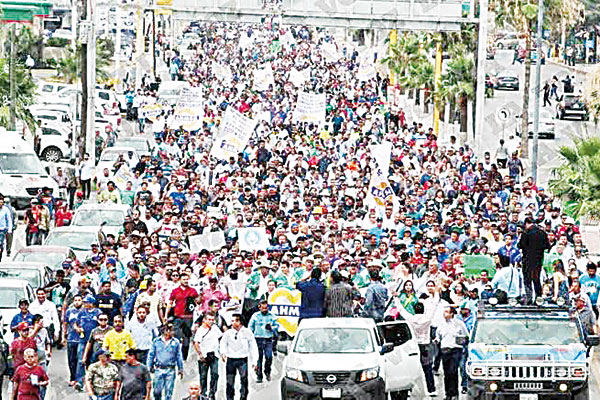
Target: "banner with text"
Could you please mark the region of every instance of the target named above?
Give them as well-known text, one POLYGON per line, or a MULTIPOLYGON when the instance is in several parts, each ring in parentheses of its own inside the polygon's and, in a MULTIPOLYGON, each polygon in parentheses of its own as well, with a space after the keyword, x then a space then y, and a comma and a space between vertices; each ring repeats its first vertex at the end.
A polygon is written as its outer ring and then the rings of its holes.
POLYGON ((324 93, 319 94, 304 92, 299 92, 296 107, 294 111, 293 118, 293 123, 306 122, 311 122, 319 126, 324 125, 326 116, 326 98, 324 93))
POLYGON ((220 127, 218 136, 214 139, 210 155, 221 160, 229 160, 230 157, 237 157, 238 154, 243 151, 256 126, 257 122, 243 115, 232 107, 228 107, 220 127))
POLYGON ((215 232, 204 233, 199 235, 189 236, 190 252, 197 253, 204 249, 211 251, 219 250, 226 245, 225 239, 223 231, 219 231, 215 232))
POLYGON ((247 251, 251 252, 255 251, 260 250, 266 251, 269 245, 269 237, 266 231, 265 227, 254 227, 250 228, 238 228, 239 251, 247 251))

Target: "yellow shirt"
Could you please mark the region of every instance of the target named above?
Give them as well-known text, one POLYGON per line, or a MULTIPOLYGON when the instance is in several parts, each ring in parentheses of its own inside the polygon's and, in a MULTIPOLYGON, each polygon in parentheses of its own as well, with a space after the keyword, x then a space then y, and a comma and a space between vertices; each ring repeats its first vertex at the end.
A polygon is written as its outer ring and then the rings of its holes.
POLYGON ((135 343, 131 334, 129 331, 125 330, 118 332, 114 329, 113 329, 106 333, 104 340, 103 347, 104 348, 111 352, 111 360, 125 360, 126 355, 126 351, 130 349, 135 348, 135 343))

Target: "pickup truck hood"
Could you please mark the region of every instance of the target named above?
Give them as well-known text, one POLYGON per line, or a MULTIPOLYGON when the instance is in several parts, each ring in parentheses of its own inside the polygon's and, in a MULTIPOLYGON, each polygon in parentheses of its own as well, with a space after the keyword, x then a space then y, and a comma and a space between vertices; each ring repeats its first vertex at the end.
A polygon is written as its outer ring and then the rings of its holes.
POLYGON ((305 354, 291 353, 286 361, 287 366, 305 371, 352 371, 361 370, 378 366, 381 357, 378 353, 356 354, 305 354))
POLYGON ((567 345, 512 345, 508 346, 500 345, 488 345, 480 343, 473 343, 469 345, 469 361, 506 361, 509 354, 513 361, 528 360, 543 360, 548 359, 552 361, 586 361, 586 347, 581 343, 575 343, 567 345))

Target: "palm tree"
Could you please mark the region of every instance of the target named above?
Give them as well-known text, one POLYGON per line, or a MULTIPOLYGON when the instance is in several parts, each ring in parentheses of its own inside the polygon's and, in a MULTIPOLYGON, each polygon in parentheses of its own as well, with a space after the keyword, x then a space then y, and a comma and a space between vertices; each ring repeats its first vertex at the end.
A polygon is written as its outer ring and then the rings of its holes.
MULTIPOLYGON (((15 89, 16 93, 16 104, 15 102, 16 117, 27 124, 30 129, 34 128, 35 122, 33 118, 27 109, 34 101, 36 86, 30 71, 21 64, 16 62, 15 69, 15 81, 18 82, 15 89)), ((0 106, 0 126, 9 126, 10 114, 10 83, 7 60, 0 58, 0 101, 3 103, 0 106)))
MULTIPOLYGON (((79 80, 81 69, 81 48, 78 44, 75 54, 70 48, 67 53, 59 62, 59 66, 58 75, 65 79, 67 83, 73 83, 79 80)), ((107 39, 98 39, 96 46, 96 79, 98 83, 109 79, 109 74, 107 70, 110 64, 110 59, 113 53, 111 48, 112 42, 107 39)))
POLYGON ((473 53, 466 51, 466 46, 458 44, 452 47, 452 54, 448 62, 446 72, 442 75, 441 97, 450 103, 452 110, 452 106, 458 104, 460 112, 460 116, 461 132, 466 132, 468 120, 467 106, 468 100, 472 100, 475 94, 474 83, 474 79, 475 63, 473 53))
POLYGON ((549 186, 551 191, 558 197, 567 202, 566 208, 568 213, 577 218, 585 217, 595 219, 600 218, 600 137, 589 137, 588 138, 576 139, 573 147, 563 146, 559 151, 563 164, 553 170, 553 174, 556 178, 551 180, 549 186))
POLYGON ((593 119, 597 125, 600 118, 600 67, 596 67, 592 73, 588 74, 586 81, 586 84, 584 88, 584 98, 587 104, 590 115, 593 119))

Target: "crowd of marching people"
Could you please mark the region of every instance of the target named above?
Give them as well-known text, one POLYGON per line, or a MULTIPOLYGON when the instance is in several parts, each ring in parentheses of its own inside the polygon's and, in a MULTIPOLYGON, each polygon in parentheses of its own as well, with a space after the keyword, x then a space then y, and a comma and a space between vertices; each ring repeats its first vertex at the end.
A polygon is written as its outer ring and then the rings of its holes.
MULTIPOLYGON (((66 346, 70 387, 87 392, 91 400, 171 400, 177 376, 183 377, 185 360, 197 357, 198 365, 189 399, 214 398, 223 381, 227 400, 236 397, 235 378, 240 375, 240 399, 248 398, 248 380, 270 381, 276 341, 284 335, 269 308, 269 294, 280 287, 301 291, 300 318, 339 317, 367 317, 378 321, 403 317, 412 324, 420 347, 427 392, 436 396, 435 375, 443 365, 445 397, 454 398, 468 385, 464 367, 465 349, 450 339, 471 331, 480 299, 516 300, 527 305, 539 298, 554 304, 561 298, 574 304, 587 321, 589 332, 595 332, 600 281, 577 226, 550 194, 526 176, 516 152, 506 159, 477 158, 469 145, 437 139, 432 130, 393 112, 386 101, 387 80, 378 73, 366 77, 359 73, 361 63, 372 62, 323 31, 301 27, 283 28, 269 20, 259 26, 213 23, 198 26, 199 43, 191 47, 194 57, 182 58, 175 47, 169 60, 173 78, 187 81, 193 87, 202 86, 206 95, 202 127, 195 132, 167 125, 172 106, 148 120, 140 111, 144 104, 156 100, 155 86, 145 85, 131 97, 142 134, 154 134, 155 150, 130 167, 133 174, 125 189, 118 189, 110 177, 95 177, 101 200, 130 205, 130 213, 118 235, 107 234, 86 260, 66 260, 51 285, 37 290, 34 304, 24 299, 10 325, 15 338, 10 347, 14 399, 27 400, 43 398, 53 347, 66 346), (225 112, 230 107, 259 122, 243 151, 228 159, 217 159, 209 154, 225 112), (298 90, 326 94, 326 124, 293 121, 298 90), (269 242, 265 250, 241 250, 239 232, 246 227, 264 227, 269 242), (385 174, 390 191, 372 191, 373 177, 383 169, 374 147, 389 142, 389 167, 385 174), (191 236, 222 232, 224 241, 217 250, 192 251, 191 236), (271 66, 275 81, 264 91, 253 90, 252 71, 264 63, 271 66), (465 256, 490 256, 495 269, 466 274, 465 256), (305 73, 306 81, 298 87, 288 80, 292 69, 305 73), (214 66, 229 66, 232 79, 215 76, 214 66), (551 271, 542 268, 544 254, 555 258, 551 271), (320 47, 332 44, 337 56, 325 57, 320 47), (225 363, 226 379, 219 376, 219 364, 225 363), (271 45, 288 37, 280 48, 271 45)), ((88 196, 91 179, 84 162, 78 172, 88 196)))

